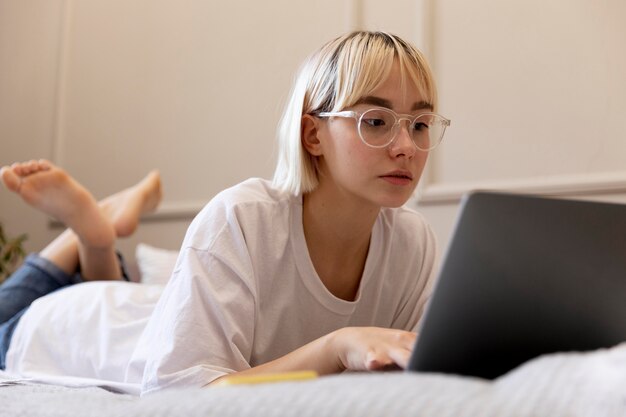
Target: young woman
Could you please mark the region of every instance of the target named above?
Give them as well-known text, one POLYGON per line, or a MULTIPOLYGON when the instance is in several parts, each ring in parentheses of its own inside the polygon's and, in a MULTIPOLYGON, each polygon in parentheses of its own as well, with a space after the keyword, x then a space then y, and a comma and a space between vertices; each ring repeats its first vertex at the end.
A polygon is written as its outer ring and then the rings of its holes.
MULTIPOLYGON (((307 60, 298 77, 279 130, 280 154, 273 182, 253 178, 217 195, 192 222, 182 245, 174 273, 155 307, 144 299, 146 327, 138 326, 119 343, 99 334, 99 349, 66 362, 75 362, 53 372, 124 382, 130 385, 141 383, 142 394, 172 387, 208 385, 227 375, 313 370, 323 375, 348 370, 375 370, 392 366, 405 367, 416 336, 415 331, 428 297, 435 255, 434 235, 418 213, 403 207, 414 191, 426 163, 428 152, 438 145, 449 121, 436 114, 436 93, 432 75, 421 53, 397 36, 379 32, 354 32, 329 42, 307 60)), ((93 325, 90 315, 75 309, 80 300, 93 299, 95 291, 114 293, 113 299, 131 300, 142 287, 121 283, 77 286, 49 295, 33 304, 25 314, 9 350, 9 364, 22 373, 36 373, 36 365, 51 368, 51 357, 34 364, 27 360, 29 350, 46 351, 29 343, 43 327, 54 334, 56 327, 50 320, 51 313, 85 317, 85 326, 93 325)), ((120 324, 129 319, 120 307, 115 312, 120 324)))

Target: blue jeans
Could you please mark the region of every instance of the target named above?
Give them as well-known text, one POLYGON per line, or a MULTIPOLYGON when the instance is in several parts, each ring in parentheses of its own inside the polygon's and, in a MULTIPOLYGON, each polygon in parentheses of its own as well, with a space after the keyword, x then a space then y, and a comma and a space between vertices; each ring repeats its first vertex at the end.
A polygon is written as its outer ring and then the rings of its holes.
MULTIPOLYGON (((6 366, 6 356, 13 333, 21 317, 35 300, 57 290, 83 281, 80 273, 68 275, 52 262, 35 254, 30 254, 25 260, 22 266, 11 275, 0 287, 0 369, 4 370, 6 366)), ((123 279, 129 280, 121 256, 118 252, 123 279)))

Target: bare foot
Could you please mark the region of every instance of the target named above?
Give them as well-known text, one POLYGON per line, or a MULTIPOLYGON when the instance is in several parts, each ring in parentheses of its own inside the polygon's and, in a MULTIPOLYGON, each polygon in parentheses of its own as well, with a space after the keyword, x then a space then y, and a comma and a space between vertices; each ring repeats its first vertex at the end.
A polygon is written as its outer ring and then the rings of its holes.
POLYGON ((162 189, 159 171, 153 170, 137 184, 110 196, 99 202, 99 205, 105 215, 112 223, 118 237, 125 237, 130 235, 137 229, 141 215, 155 210, 162 199, 162 189))
POLYGON ((20 195, 25 202, 39 210, 59 220, 74 231, 84 246, 92 248, 107 248, 113 245, 115 238, 115 230, 107 218, 100 210, 93 196, 81 185, 62 169, 45 160, 18 163, 0 169, 0 176, 4 185, 10 190, 20 195))

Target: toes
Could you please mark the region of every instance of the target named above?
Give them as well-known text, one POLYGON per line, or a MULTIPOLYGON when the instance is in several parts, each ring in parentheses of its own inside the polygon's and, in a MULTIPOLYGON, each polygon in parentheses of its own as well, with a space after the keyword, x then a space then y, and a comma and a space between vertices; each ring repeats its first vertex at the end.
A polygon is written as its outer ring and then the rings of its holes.
POLYGON ((18 162, 11 165, 12 170, 16 175, 21 176, 21 177, 30 175, 32 173, 34 166, 35 168, 36 161, 32 160, 30 161, 22 162, 18 162))
POLYGON ((24 162, 12 164, 10 168, 17 175, 21 177, 27 176, 37 172, 50 170, 52 168, 52 164, 48 161, 44 159, 38 160, 32 160, 24 162))
POLYGON ((37 169, 37 161, 33 160, 30 160, 30 161, 23 163, 22 166, 25 173, 24 175, 29 175, 36 171, 37 169))
POLYGON ((0 170, 0 177, 7 188, 15 192, 19 192, 21 185, 21 178, 14 171, 12 167, 2 167, 0 170))
POLYGON ((39 159, 38 162, 39 166, 41 170, 50 170, 52 167, 52 165, 48 160, 44 159, 39 159))
POLYGON ((31 160, 26 164, 28 165, 29 173, 30 174, 36 173, 46 169, 46 168, 41 165, 39 160, 31 160))
POLYGON ((15 174, 19 176, 23 176, 24 174, 24 164, 22 163, 13 163, 10 168, 15 174))

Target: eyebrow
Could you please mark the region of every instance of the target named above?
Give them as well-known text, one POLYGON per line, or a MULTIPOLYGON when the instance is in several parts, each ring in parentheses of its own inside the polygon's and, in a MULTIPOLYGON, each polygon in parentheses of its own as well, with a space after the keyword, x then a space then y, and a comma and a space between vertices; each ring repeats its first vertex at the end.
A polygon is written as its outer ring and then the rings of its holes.
MULTIPOLYGON (((365 96, 357 101, 355 104, 370 104, 391 109, 392 109, 392 105, 389 100, 374 96, 365 96)), ((420 101, 414 103, 410 111, 420 110, 424 109, 433 110, 433 107, 431 103, 424 101, 420 101)))

